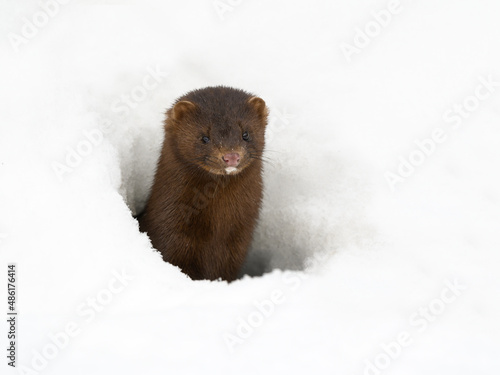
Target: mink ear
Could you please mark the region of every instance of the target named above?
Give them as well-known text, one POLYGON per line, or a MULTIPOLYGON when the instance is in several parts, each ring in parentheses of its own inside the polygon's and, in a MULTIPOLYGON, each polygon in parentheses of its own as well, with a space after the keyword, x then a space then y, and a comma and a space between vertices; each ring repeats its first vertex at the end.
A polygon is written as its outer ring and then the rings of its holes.
POLYGON ((195 104, 189 101, 178 101, 174 106, 171 111, 171 118, 177 121, 182 121, 187 114, 191 112, 196 108, 195 104))
POLYGON ((254 109, 262 120, 266 119, 268 115, 268 109, 267 109, 265 101, 259 97, 255 96, 253 96, 248 100, 248 104, 254 109))

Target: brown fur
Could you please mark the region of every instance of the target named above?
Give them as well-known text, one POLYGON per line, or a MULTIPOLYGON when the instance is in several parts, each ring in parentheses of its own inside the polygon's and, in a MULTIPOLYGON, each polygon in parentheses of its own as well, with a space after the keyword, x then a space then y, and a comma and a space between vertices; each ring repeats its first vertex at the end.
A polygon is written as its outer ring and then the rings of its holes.
POLYGON ((178 266, 193 279, 221 279, 231 281, 237 277, 247 252, 258 217, 262 196, 262 155, 264 147, 264 135, 268 112, 264 101, 243 91, 226 87, 209 87, 190 92, 177 100, 172 108, 168 109, 165 124, 165 138, 150 198, 144 212, 139 218, 141 230, 147 232, 154 247, 161 252, 164 260, 178 266), (228 174, 223 156, 229 153, 240 153, 239 173, 228 174), (248 132, 249 141, 243 139, 243 132, 248 132), (202 137, 209 137, 210 141, 206 144, 202 137))

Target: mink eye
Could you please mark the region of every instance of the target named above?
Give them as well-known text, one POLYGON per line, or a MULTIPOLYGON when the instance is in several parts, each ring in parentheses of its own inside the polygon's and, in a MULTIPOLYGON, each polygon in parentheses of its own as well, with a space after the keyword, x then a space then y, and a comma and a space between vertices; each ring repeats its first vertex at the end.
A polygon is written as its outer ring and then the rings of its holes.
POLYGON ((249 136, 248 132, 244 132, 242 135, 243 140, 248 141, 249 141, 249 136))
POLYGON ((210 139, 209 137, 205 136, 203 136, 202 139, 203 143, 209 143, 210 139))

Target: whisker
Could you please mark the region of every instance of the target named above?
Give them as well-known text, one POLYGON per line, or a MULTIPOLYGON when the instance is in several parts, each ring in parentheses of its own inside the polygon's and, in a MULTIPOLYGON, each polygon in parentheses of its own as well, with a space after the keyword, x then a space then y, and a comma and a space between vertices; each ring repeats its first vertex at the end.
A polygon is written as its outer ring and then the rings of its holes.
POLYGON ((250 153, 250 156, 254 156, 258 157, 262 159, 272 160, 269 156, 265 156, 261 153, 250 153))
POLYGON ((255 156, 251 156, 249 157, 250 159, 259 160, 263 162, 263 163, 268 164, 274 167, 275 167, 275 165, 273 161, 265 159, 255 156))

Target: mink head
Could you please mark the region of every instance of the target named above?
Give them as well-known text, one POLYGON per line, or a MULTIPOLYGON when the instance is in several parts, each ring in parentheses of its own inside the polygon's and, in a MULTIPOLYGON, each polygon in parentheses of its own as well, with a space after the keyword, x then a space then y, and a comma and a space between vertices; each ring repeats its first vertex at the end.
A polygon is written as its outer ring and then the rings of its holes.
POLYGON ((264 138, 268 112, 265 102, 260 98, 238 89, 218 86, 192 91, 177 100, 172 108, 167 111, 166 130, 166 137, 176 156, 184 163, 200 168, 209 173, 220 175, 237 174, 258 160, 262 159, 264 144, 264 138))

